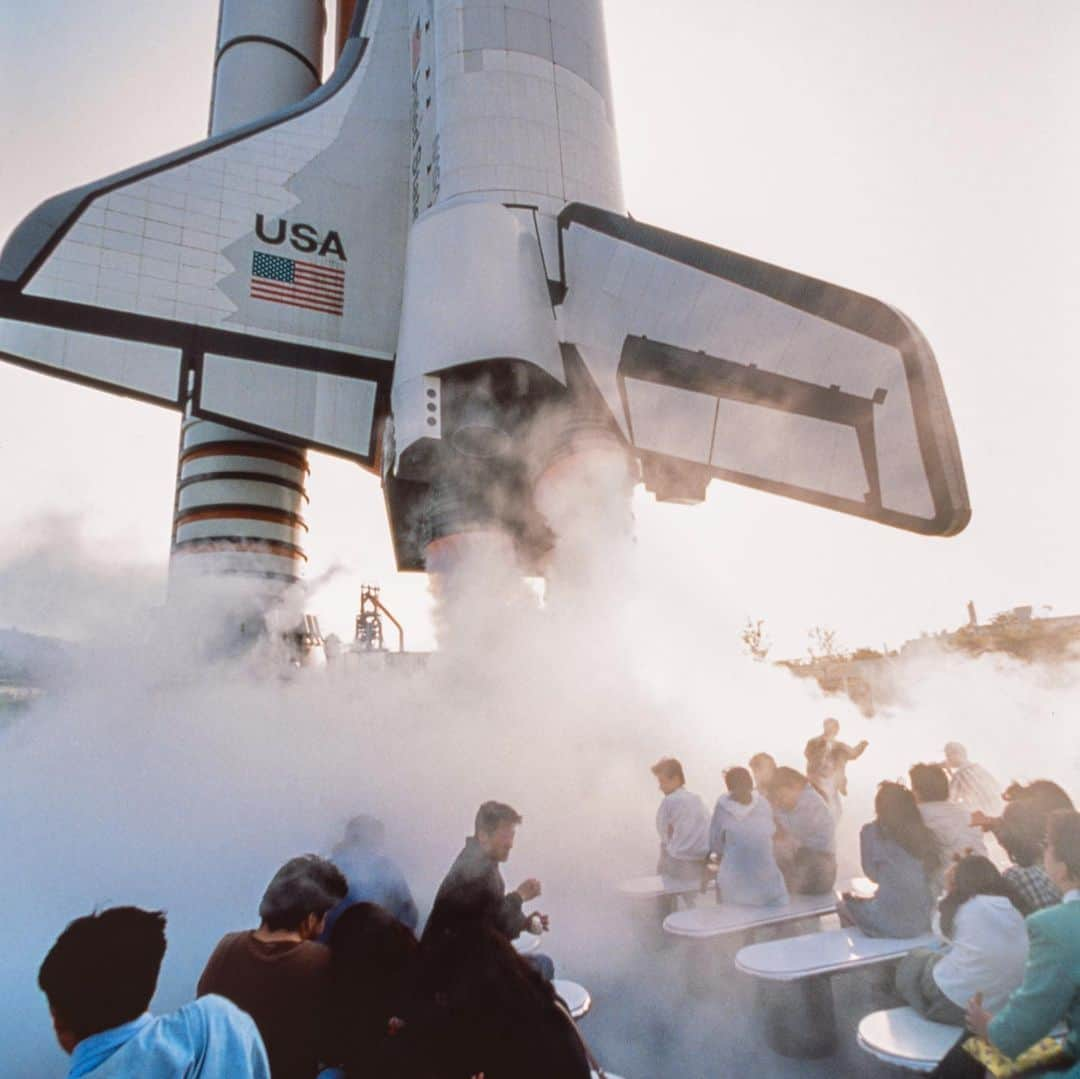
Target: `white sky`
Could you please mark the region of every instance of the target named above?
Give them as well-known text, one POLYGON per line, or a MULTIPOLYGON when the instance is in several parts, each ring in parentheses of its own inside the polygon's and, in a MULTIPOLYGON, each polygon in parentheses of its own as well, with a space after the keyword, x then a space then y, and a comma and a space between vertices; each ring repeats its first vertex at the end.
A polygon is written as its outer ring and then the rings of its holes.
MULTIPOLYGON (((636 218, 876 295, 917 321, 938 354, 964 456, 975 517, 966 532, 953 540, 927 540, 767 495, 714 482, 707 504, 692 510, 657 506, 643 493, 635 505, 643 558, 679 563, 726 613, 766 618, 780 655, 801 652, 807 627, 820 621, 837 627, 843 644, 895 644, 922 629, 957 625, 970 598, 983 616, 1018 603, 1053 604, 1059 614, 1080 611, 1080 583, 1073 564, 1078 395, 1080 168, 1080 7, 1071 0, 820 0, 606 0, 608 31, 627 204, 636 218)), ((0 145, 0 237, 47 196, 203 137, 206 125, 217 1, 144 6, 124 0, 0 0, 0 145)), ((179 419, 171 413, 0 365, 0 549, 31 541, 44 513, 76 513, 97 551, 119 561, 166 563, 179 419)), ((431 641, 423 576, 395 574, 378 482, 352 465, 312 455, 309 577, 340 563, 349 569, 313 603, 327 630, 348 633, 361 579, 377 581, 418 647, 431 641)), ((670 633, 680 633, 677 608, 667 618, 670 633)))

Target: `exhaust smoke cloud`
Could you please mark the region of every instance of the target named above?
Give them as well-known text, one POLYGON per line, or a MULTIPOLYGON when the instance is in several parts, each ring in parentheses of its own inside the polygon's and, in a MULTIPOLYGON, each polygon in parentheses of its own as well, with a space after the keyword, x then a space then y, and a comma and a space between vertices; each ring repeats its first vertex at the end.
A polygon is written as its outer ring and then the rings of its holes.
POLYGON ((940 759, 945 740, 958 740, 1002 781, 1048 775, 1077 793, 1080 761, 1070 719, 1080 696, 1077 667, 1047 672, 989 658, 929 660, 910 671, 907 706, 867 721, 842 699, 823 700, 813 684, 741 655, 739 631, 747 612, 726 608, 723 559, 691 567, 646 543, 635 543, 614 507, 625 494, 617 462, 601 456, 543 492, 545 514, 559 538, 546 601, 521 581, 508 544, 472 544, 437 594, 440 649, 421 672, 365 665, 294 671, 263 650, 209 664, 192 644, 206 632, 203 616, 155 612, 149 589, 131 601, 143 570, 101 576, 84 550, 59 574, 52 544, 9 552, 0 563, 0 623, 70 609, 72 585, 94 617, 71 621, 68 632, 93 638, 73 676, 0 733, 0 861, 5 871, 4 965, 0 972, 5 1075, 21 1077, 65 1074, 36 978, 37 964, 64 924, 96 906, 131 903, 168 910, 170 943, 154 1007, 167 1010, 190 998, 204 961, 222 932, 254 924, 260 891, 281 861, 302 851, 328 850, 348 816, 369 811, 386 821, 389 842, 425 911, 481 800, 497 798, 514 804, 526 818, 506 873, 510 887, 528 875, 544 881, 537 907, 552 916, 546 946, 561 973, 592 988, 597 1002, 584 1030, 608 1066, 628 1079, 768 1073, 748 1013, 704 1014, 665 959, 639 947, 619 912, 613 886, 622 878, 651 872, 656 858, 652 820, 658 796, 648 765, 667 753, 683 759, 690 787, 711 802, 722 790, 722 769, 763 749, 801 768, 803 745, 828 714, 840 719, 845 740, 870 739, 870 749, 849 770, 851 792, 841 824, 841 872, 856 872, 857 830, 869 817, 877 781, 904 776, 913 761, 940 759))

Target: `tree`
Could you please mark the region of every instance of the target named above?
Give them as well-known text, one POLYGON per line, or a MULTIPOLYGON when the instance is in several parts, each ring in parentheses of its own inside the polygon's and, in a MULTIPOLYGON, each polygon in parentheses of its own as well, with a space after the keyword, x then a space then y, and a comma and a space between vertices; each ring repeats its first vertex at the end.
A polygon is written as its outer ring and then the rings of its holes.
POLYGON ((807 650, 811 660, 830 659, 836 657, 839 653, 836 631, 824 626, 818 625, 813 627, 808 631, 809 643, 807 650))
POLYGON ((741 632, 740 636, 745 650, 755 661, 762 661, 766 659, 771 647, 772 643, 765 633, 764 620, 760 619, 755 621, 747 617, 746 623, 741 632))

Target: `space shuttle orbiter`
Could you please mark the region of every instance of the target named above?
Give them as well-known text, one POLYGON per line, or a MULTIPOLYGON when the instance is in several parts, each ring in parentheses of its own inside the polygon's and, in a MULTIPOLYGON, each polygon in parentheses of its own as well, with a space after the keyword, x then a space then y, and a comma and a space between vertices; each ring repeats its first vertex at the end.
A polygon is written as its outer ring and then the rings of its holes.
POLYGON ((446 535, 494 523, 513 535, 525 566, 536 566, 548 541, 531 493, 544 468, 583 435, 610 439, 639 460, 644 483, 660 498, 697 501, 714 476, 920 533, 947 536, 963 530, 971 514, 957 441, 934 355, 915 325, 897 310, 866 296, 635 221, 624 210, 600 0, 361 0, 333 77, 293 107, 44 202, 11 235, 0 259, 0 356, 48 373, 167 405, 237 429, 351 458, 382 476, 399 566, 422 570, 426 546, 446 535))

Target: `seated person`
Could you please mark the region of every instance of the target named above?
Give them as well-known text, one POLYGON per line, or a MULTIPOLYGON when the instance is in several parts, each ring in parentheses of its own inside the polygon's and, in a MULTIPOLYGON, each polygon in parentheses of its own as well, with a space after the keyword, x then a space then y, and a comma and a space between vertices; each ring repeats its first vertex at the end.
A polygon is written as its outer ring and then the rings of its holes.
POLYGON ((703 799, 687 790, 682 765, 676 758, 662 758, 651 769, 664 796, 656 814, 656 827, 660 842, 660 848, 657 871, 661 875, 683 880, 702 880, 709 849, 709 815, 703 799))
POLYGON ((789 898, 785 882, 776 863, 773 845, 776 825, 772 808, 764 796, 754 790, 750 771, 741 767, 732 767, 724 773, 728 793, 719 797, 714 810, 710 831, 710 848, 720 859, 716 882, 720 901, 751 906, 783 905, 789 898))
POLYGON ((841 798, 847 795, 846 767, 848 762, 859 758, 868 746, 868 742, 862 739, 854 748, 838 740, 840 725, 836 718, 827 718, 823 724, 823 733, 807 742, 804 753, 807 764, 807 778, 823 797, 838 821, 841 814, 841 798))
POLYGON ((225 935, 211 955, 198 982, 198 995, 221 994, 252 1016, 262 1036, 274 1079, 312 1079, 317 1074, 320 1055, 321 1020, 329 993, 330 951, 318 941, 327 913, 346 895, 347 883, 338 869, 326 860, 310 854, 291 859, 272 877, 259 905, 260 928, 225 935))
POLYGON ((756 789, 771 802, 772 798, 771 787, 777 768, 777 764, 774 758, 768 753, 760 752, 751 757, 748 763, 751 771, 756 789))
MULTIPOLYGON (((971 822, 972 810, 949 800, 949 779, 941 765, 921 763, 909 768, 911 788, 923 819, 936 838, 942 853, 942 872, 947 865, 968 853, 974 853, 986 856, 987 852, 981 832, 971 822)), ((936 891, 941 892, 944 880, 939 876, 936 891)))
POLYGON ((257 1029, 251 1018, 222 997, 208 996, 157 1018, 148 1012, 166 947, 164 913, 116 906, 72 921, 52 946, 40 968, 37 982, 46 995, 58 1043, 72 1057, 69 1078, 104 1079, 173 1079, 182 1075, 188 1079, 270 1079, 269 1064, 257 1029))
MULTIPOLYGON (((1025 803, 1045 820, 1051 813, 1061 809, 1071 810, 1075 808, 1071 799, 1061 786, 1051 780, 1039 779, 1026 784, 1015 782, 1011 783, 1002 796, 1006 804, 1025 803)), ((972 823, 983 831, 992 833, 1000 840, 998 833, 1002 826, 1002 816, 994 817, 978 811, 972 814, 972 823)))
POLYGON ((365 1079, 369 1076, 419 1076, 417 1029, 412 1007, 411 991, 417 971, 419 946, 412 932, 380 906, 363 901, 349 907, 336 921, 328 942, 331 954, 329 1004, 324 1018, 323 1061, 340 1069, 346 1079, 365 1079))
POLYGON ((909 1005, 931 1021, 962 1026, 966 1003, 975 992, 982 992, 989 1008, 998 1009, 1022 981, 1028 954, 1027 931, 1009 886, 995 866, 985 857, 971 854, 948 868, 945 875, 947 890, 938 907, 941 934, 948 945, 942 950, 922 948, 909 953, 901 962, 896 974, 896 989, 909 1005))
POLYGON ((323 939, 327 941, 338 916, 351 905, 361 902, 378 904, 415 933, 420 917, 409 887, 399 867, 384 851, 385 829, 383 822, 372 816, 360 815, 348 820, 343 839, 333 847, 330 859, 343 873, 348 883, 348 892, 344 900, 328 914, 323 939))
POLYGON ((835 884, 837 868, 835 852, 835 821, 823 798, 809 783, 804 775, 788 767, 779 767, 772 784, 775 817, 779 830, 775 843, 776 860, 790 893, 819 895, 829 892, 835 884))
POLYGON ((899 938, 915 937, 930 931, 936 895, 931 884, 940 867, 941 855, 936 839, 924 823, 912 793, 897 782, 883 782, 879 786, 875 801, 876 819, 862 827, 860 835, 861 860, 864 874, 879 885, 873 898, 863 898, 846 893, 837 905, 842 924, 853 924, 869 936, 899 938))
MULTIPOLYGON (((540 880, 529 878, 508 894, 498 865, 509 858, 522 817, 510 806, 493 800, 481 805, 475 817, 473 836, 469 837, 440 885, 423 934, 423 942, 431 941, 446 932, 470 925, 481 925, 501 934, 509 941, 516 939, 530 924, 531 919, 522 911, 523 904, 537 898, 542 892, 540 880)), ((555 974, 553 964, 548 956, 534 955, 528 958, 548 980, 555 974)), ((540 932, 548 928, 547 915, 534 915, 539 920, 540 932)))
POLYGON ((478 922, 464 923, 422 943, 421 958, 418 1043, 427 1054, 428 1070, 422 1075, 446 1079, 590 1079, 590 1064, 574 1022, 556 996, 553 987, 520 957, 502 934, 478 922))
POLYGON ((944 746, 945 758, 943 765, 949 774, 949 799, 964 806, 970 811, 993 815, 1000 813, 1002 807, 1001 786, 992 774, 983 766, 969 761, 966 748, 958 742, 949 742, 944 746))
POLYGON ((1080 812, 1059 809, 1049 817, 1045 867, 1050 878, 1065 896, 1062 904, 1036 912, 1025 920, 1031 948, 1022 984, 995 1015, 977 993, 968 1004, 966 1020, 969 1029, 987 1040, 1012 1059, 1050 1033, 1064 1019, 1068 1029, 1065 1048, 1074 1062, 1066 1075, 1071 1079, 1080 1076, 1080 812))
POLYGON ((1047 874, 1043 864, 1048 814, 1043 814, 1035 803, 1024 801, 1007 803, 995 834, 999 842, 1004 848, 1012 863, 1003 874, 1013 889, 1021 912, 1026 916, 1038 910, 1061 902, 1062 895, 1047 874))

